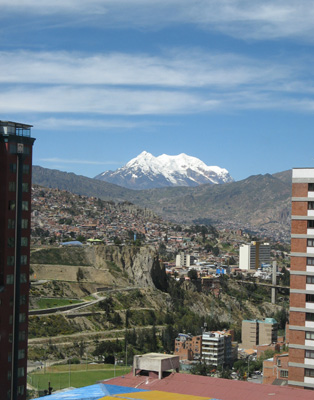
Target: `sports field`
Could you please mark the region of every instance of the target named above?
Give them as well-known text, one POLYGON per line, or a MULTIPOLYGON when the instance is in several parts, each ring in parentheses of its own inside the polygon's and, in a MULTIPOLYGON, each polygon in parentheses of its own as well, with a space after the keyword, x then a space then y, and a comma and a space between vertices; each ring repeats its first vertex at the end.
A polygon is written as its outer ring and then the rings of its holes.
POLYGON ((57 390, 69 387, 74 387, 78 388, 95 384, 96 382, 111 378, 115 376, 120 376, 129 373, 132 369, 128 367, 115 366, 115 370, 113 365, 101 364, 77 364, 75 365, 64 365, 54 366, 44 369, 44 368, 39 371, 28 374, 27 382, 34 388, 40 390, 48 389, 48 382, 53 388, 53 390, 57 390))

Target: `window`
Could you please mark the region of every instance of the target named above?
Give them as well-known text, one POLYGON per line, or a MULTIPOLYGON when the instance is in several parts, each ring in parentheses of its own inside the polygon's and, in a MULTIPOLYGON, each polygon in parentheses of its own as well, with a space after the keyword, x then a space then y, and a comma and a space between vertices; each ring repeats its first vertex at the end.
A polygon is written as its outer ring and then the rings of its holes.
POLYGON ((11 362, 12 360, 12 353, 8 353, 8 362, 11 362))
POLYGON ((6 284, 13 284, 14 282, 14 275, 12 274, 10 274, 6 276, 6 284))
POLYGON ((10 144, 9 148, 9 152, 12 154, 16 154, 17 152, 17 148, 16 144, 10 144))
POLYGON ((305 353, 305 358, 309 358, 314 359, 314 351, 312 350, 306 350, 305 353))
POLYGON ((18 352, 18 359, 24 359, 25 357, 25 349, 19 349, 18 352))
POLYGON ((14 229, 15 227, 15 220, 13 219, 8 219, 8 229, 14 229))
POLYGON ((11 192, 15 192, 16 190, 16 182, 9 182, 9 191, 11 192))
POLYGON ((308 186, 308 191, 314 191, 314 183, 309 183, 308 186))
POLYGON ((30 166, 27 164, 23 164, 23 174, 29 174, 30 166))
POLYGON ((25 373, 24 367, 19 367, 18 370, 18 378, 24 377, 25 373))
POLYGON ((310 313, 306 313, 306 321, 314 321, 314 314, 310 313))
POLYGON ((26 211, 30 210, 29 209, 28 201, 22 201, 22 210, 26 211))
POLYGON ((21 224, 21 228, 23 229, 27 229, 28 227, 28 219, 22 219, 21 224))
POLYGON ((21 265, 27 265, 27 255, 21 255, 20 262, 21 260, 21 265))
POLYGON ((15 204, 16 206, 15 200, 10 200, 9 203, 9 210, 15 210, 15 204))
POLYGON ((19 395, 24 395, 24 385, 19 385, 18 388, 18 392, 17 390, 18 394, 19 395))
POLYGON ((314 332, 306 332, 305 334, 305 338, 308 340, 314 340, 314 332))
POLYGON ((13 321, 13 317, 11 314, 9 317, 9 324, 11 325, 13 321))
POLYGON ((14 237, 10 237, 9 239, 8 237, 8 246, 9 248, 13 248, 15 244, 15 239, 14 237))
POLYGON ((314 276, 307 276, 306 279, 306 283, 309 284, 314 284, 314 276))
POLYGON ((13 334, 11 334, 13 333, 9 334, 9 343, 12 343, 13 339, 13 334))
POLYGON ((25 305, 26 303, 26 296, 25 295, 21 295, 20 298, 20 305, 25 305))
POLYGON ((21 246, 23 247, 27 247, 28 245, 28 238, 26 237, 21 237, 21 246))
POLYGON ((27 278, 25 273, 22 273, 20 276, 20 283, 26 283, 27 282, 27 278))
POLYGON ((17 169, 17 165, 15 163, 11 163, 9 168, 11 173, 16 173, 17 169))
POLYGON ((307 265, 314 265, 314 257, 307 257, 307 265))
POLYGON ((308 209, 310 210, 314 210, 314 202, 313 201, 309 201, 311 202, 308 202, 308 209))
POLYGON ((281 366, 281 361, 279 357, 277 360, 277 365, 280 366, 281 366))
POLYGON ((314 369, 310 369, 306 368, 304 370, 304 376, 309 377, 314 377, 314 369))
POLYGON ((310 303, 314 302, 314 295, 312 294, 306 294, 306 302, 312 302, 310 303))
POLYGON ((29 155, 30 153, 30 147, 26 146, 24 146, 24 152, 22 152, 26 155, 29 155))
POLYGON ((13 266, 14 264, 15 259, 14 256, 7 256, 7 265, 9 266, 13 266))
POLYGON ((26 321, 26 317, 25 313, 20 313, 19 316, 19 322, 22 323, 26 321))
POLYGON ((11 370, 9 370, 7 376, 9 381, 10 379, 11 381, 11 370))
POLYGON ((280 370, 280 377, 283 378, 288 378, 288 370, 280 370))
POLYGON ((307 242, 307 247, 314 247, 314 239, 308 239, 307 242))
POLYGON ((19 341, 25 341, 26 337, 26 332, 24 331, 20 331, 19 334, 19 341))
POLYGON ((28 183, 22 183, 22 192, 28 192, 29 191, 29 187, 28 183))

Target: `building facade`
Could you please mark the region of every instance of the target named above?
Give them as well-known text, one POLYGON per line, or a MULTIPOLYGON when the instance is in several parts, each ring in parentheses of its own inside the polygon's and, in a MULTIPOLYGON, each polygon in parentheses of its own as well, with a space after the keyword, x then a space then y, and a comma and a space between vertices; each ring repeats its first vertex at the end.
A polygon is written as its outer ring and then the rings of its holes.
POLYGON ((292 191, 291 236, 290 304, 289 343, 289 385, 310 389, 314 389, 314 168, 299 168, 292 171, 292 191))
POLYGON ((271 384, 284 385, 288 383, 288 373, 289 353, 284 353, 282 354, 275 354, 273 358, 265 360, 263 363, 263 384, 271 384))
POLYGON ((195 257, 191 255, 182 252, 177 255, 176 256, 176 266, 179 267, 189 267, 192 265, 194 265, 195 259, 195 257))
POLYGON ((239 250, 239 267, 243 270, 256 270, 261 267, 262 264, 270 264, 270 247, 269 243, 261 243, 253 241, 248 244, 244 244, 240 245, 239 250))
POLYGON ((234 359, 234 355, 232 343, 232 336, 231 331, 213 331, 211 332, 203 332, 202 337, 202 361, 208 364, 216 367, 221 366, 232 366, 234 359))
POLYGON ((276 320, 272 318, 266 318, 263 320, 242 320, 242 347, 247 349, 250 348, 254 348, 258 345, 268 345, 277 342, 278 324, 276 320))
POLYGON ((174 355, 180 356, 180 360, 198 360, 201 358, 202 342, 202 336, 194 336, 187 334, 183 334, 181 332, 175 340, 175 348, 174 355))
POLYGON ((31 193, 32 151, 33 143, 35 139, 31 138, 31 125, 22 124, 13 122, 0 121, 0 254, 0 378, 1 398, 11 400, 22 400, 26 398, 27 358, 28 312, 29 282, 31 193))

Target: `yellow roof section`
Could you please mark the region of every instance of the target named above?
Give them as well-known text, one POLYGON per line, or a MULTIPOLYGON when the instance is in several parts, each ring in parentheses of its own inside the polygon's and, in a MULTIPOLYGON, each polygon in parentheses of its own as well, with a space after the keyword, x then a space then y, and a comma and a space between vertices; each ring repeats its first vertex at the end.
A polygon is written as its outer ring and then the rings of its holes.
POLYGON ((125 399, 148 400, 200 400, 209 399, 208 397, 204 397, 189 395, 159 391, 146 391, 148 392, 143 392, 127 393, 115 395, 114 397, 105 397, 99 400, 117 400, 117 398, 121 399, 125 399))

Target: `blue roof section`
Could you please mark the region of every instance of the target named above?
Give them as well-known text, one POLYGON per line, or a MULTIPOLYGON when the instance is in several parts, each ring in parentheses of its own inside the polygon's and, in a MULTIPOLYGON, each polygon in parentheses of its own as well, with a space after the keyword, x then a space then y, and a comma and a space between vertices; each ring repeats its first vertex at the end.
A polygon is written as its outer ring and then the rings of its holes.
POLYGON ((62 242, 61 245, 64 246, 83 246, 83 244, 79 241, 70 241, 68 242, 62 242))
POLYGON ((252 322, 258 323, 256 322, 260 323, 277 324, 277 321, 273 318, 265 318, 265 320, 252 319, 250 320, 243 320, 243 322, 249 322, 254 323, 252 322))
POLYGON ((146 390, 126 387, 107 384, 101 383, 89 386, 72 390, 64 391, 50 395, 44 396, 39 399, 46 400, 97 400, 102 398, 106 396, 110 396, 118 394, 140 392, 146 392, 146 390))

